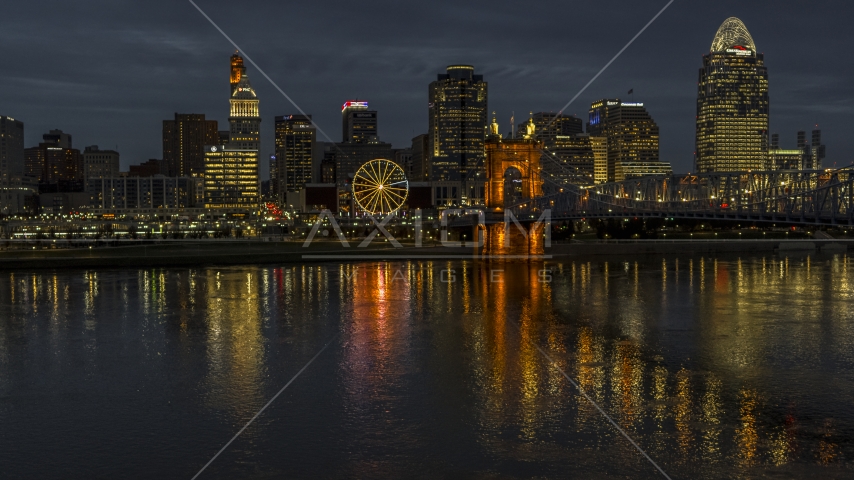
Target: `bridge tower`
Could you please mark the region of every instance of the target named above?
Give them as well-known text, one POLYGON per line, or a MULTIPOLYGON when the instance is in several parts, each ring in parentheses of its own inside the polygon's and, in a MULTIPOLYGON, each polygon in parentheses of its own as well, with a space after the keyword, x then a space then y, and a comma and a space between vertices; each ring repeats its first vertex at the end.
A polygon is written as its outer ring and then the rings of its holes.
POLYGON ((534 138, 534 124, 529 121, 525 135, 520 139, 503 139, 498 133, 497 123, 493 119, 492 132, 485 142, 486 160, 486 189, 485 193, 486 219, 484 242, 482 253, 489 256, 511 255, 518 258, 531 255, 544 255, 543 234, 543 225, 531 219, 519 219, 519 223, 525 230, 524 234, 512 221, 508 231, 505 227, 505 175, 508 169, 515 168, 521 175, 521 195, 524 200, 542 196, 541 155, 543 144, 534 138))

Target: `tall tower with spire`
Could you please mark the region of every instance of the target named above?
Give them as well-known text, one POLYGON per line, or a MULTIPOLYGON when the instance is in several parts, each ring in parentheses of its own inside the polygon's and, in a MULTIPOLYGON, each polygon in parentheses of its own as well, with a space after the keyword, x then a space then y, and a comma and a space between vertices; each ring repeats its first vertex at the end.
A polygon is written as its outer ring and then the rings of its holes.
POLYGON ((259 101, 243 65, 243 59, 236 54, 231 57, 232 70, 229 121, 229 139, 227 143, 219 145, 208 145, 205 149, 205 207, 246 210, 257 210, 260 203, 260 176, 259 172, 260 160, 260 122, 259 101), (237 83, 233 82, 237 74, 237 83))
POLYGON ((230 77, 231 93, 234 93, 235 88, 236 88, 245 72, 244 60, 239 54, 239 52, 235 52, 231 57, 230 66, 230 77))

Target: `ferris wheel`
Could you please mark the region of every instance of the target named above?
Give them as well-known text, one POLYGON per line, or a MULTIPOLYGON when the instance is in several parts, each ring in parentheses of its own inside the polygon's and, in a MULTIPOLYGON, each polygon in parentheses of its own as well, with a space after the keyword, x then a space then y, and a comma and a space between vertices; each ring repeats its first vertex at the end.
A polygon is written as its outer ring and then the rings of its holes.
POLYGON ((395 212, 402 207, 408 195, 408 181, 402 168, 394 162, 384 159, 376 159, 363 164, 356 173, 353 180, 353 196, 359 208, 370 214, 385 214, 395 212))

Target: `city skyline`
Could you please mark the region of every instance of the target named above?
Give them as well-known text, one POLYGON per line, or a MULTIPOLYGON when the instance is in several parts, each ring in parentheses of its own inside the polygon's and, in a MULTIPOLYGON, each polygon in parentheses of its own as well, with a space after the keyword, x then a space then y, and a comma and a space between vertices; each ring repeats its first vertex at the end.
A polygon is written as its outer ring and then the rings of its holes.
MULTIPOLYGON (((459 34, 455 47, 452 34, 434 33, 427 41, 404 35, 397 46, 362 54, 366 46, 387 40, 378 32, 356 33, 349 24, 372 15, 379 24, 386 14, 370 7, 357 11, 343 7, 330 21, 342 28, 328 30, 320 37, 288 43, 279 43, 262 28, 241 28, 275 15, 280 7, 264 5, 247 11, 245 17, 230 18, 223 2, 202 4, 214 19, 228 20, 234 38, 335 141, 341 102, 354 98, 367 99, 379 113, 383 139, 398 147, 408 147, 412 137, 427 132, 427 84, 450 63, 472 64, 490 84, 490 108, 505 131, 512 111, 520 121, 530 111, 558 111, 639 28, 639 18, 650 17, 659 6, 612 2, 599 8, 574 4, 565 18, 547 19, 535 13, 555 5, 535 6, 529 19, 516 17, 508 39, 491 32, 510 25, 511 8, 497 6, 481 25, 459 34), (596 29, 586 24, 607 8, 612 29, 607 38, 589 38, 596 29), (536 29, 533 18, 540 22, 541 36, 527 35, 536 29), (476 42, 474 37, 486 27, 491 33, 476 42), (554 35, 554 41, 540 41, 544 34, 554 35), (569 23, 556 29, 559 19, 569 23)), ((11 88, 0 95, 5 114, 25 122, 25 145, 30 148, 47 130, 60 129, 74 135, 78 145, 98 145, 121 152, 122 168, 162 156, 159 131, 163 121, 177 113, 201 113, 225 125, 222 100, 223 56, 234 52, 186 3, 160 4, 174 15, 155 27, 151 14, 129 15, 138 26, 120 22, 98 34, 103 44, 113 35, 120 40, 97 50, 77 49, 73 55, 48 32, 35 39, 21 29, 32 19, 27 6, 16 6, 2 21, 5 41, 14 48, 4 56, 16 69, 1 76, 11 88), (65 52, 50 68, 29 57, 43 57, 45 47, 65 52), (54 80, 57 67, 68 73, 62 80, 54 80), (100 66, 100 75, 91 75, 92 64, 100 66)), ((675 171, 692 170, 697 71, 719 24, 730 15, 740 17, 749 28, 770 69, 771 132, 780 134, 784 148, 795 148, 791 139, 798 130, 811 130, 817 122, 829 147, 827 166, 849 164, 854 141, 845 136, 854 100, 845 87, 849 67, 829 59, 843 54, 842 45, 828 33, 841 16, 827 13, 842 2, 814 6, 809 12, 787 7, 787 2, 764 2, 748 7, 732 2, 717 2, 700 15, 678 1, 564 113, 584 118, 591 102, 598 98, 626 98, 628 89, 634 89, 634 101, 644 102, 661 128, 661 161, 672 162, 675 171), (808 28, 820 19, 822 28, 808 28)), ((299 113, 256 72, 255 87, 265 102, 261 156, 273 153, 273 117, 299 113)), ((62 15, 63 21, 78 21, 79 27, 111 18, 111 11, 103 8, 94 19, 62 15)), ((44 20, 48 25, 61 19, 50 11, 44 20)), ((304 27, 295 23, 290 30, 296 38, 304 27)), ((407 31, 397 25, 385 36, 407 31)), ((388 7, 400 15, 403 7, 388 7)), ((292 16, 313 13, 294 10, 292 16)), ((458 20, 446 19, 450 27, 458 20)))

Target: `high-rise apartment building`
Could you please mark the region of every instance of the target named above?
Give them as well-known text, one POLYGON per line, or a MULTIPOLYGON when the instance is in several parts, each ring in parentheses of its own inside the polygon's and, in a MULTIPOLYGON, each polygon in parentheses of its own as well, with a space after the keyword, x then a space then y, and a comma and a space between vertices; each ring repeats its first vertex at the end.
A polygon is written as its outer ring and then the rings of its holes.
POLYGON ((174 120, 164 120, 162 133, 163 151, 163 159, 166 164, 169 176, 190 176, 204 171, 204 162, 205 146, 219 144, 217 120, 206 120, 204 114, 181 114, 175 113, 174 120))
POLYGON ((378 112, 374 110, 369 110, 369 105, 367 101, 346 101, 342 107, 342 142, 347 143, 356 143, 361 144, 378 142, 378 112))
MULTIPOLYGON (((481 184, 485 181, 484 158, 484 144, 488 122, 488 86, 481 75, 475 75, 473 65, 450 65, 445 74, 439 74, 437 80, 430 84, 428 96, 428 117, 431 172, 431 181, 451 181, 474 182, 481 184)), ((467 187, 460 190, 466 192, 467 187)))
POLYGON ((312 183, 313 163, 313 157, 316 141, 316 129, 312 123, 311 116, 297 115, 275 116, 275 169, 271 171, 271 189, 279 200, 283 202, 286 200, 285 196, 287 192, 297 192, 303 189, 307 183, 312 183))
POLYGON ((259 101, 245 71, 241 71, 239 82, 234 86, 230 97, 229 138, 227 143, 220 145, 209 145, 205 146, 204 167, 204 200, 205 208, 243 209, 256 209, 260 201, 260 177, 259 173, 260 159, 260 124, 259 101))
POLYGON ((119 153, 113 150, 101 150, 97 145, 85 147, 83 154, 83 167, 84 169, 83 176, 86 180, 94 178, 110 178, 119 176, 120 164, 120 157, 119 153))
POLYGON ((703 66, 699 72, 696 129, 696 167, 699 172, 715 172, 761 170, 768 168, 768 136, 769 114, 768 73, 764 63, 764 55, 756 51, 755 43, 743 22, 732 16, 724 22, 716 33, 710 52, 703 56, 703 66))
POLYGON ((25 166, 24 147, 24 126, 23 122, 7 116, 0 116, 0 182, 9 180, 13 177, 19 177, 24 175, 25 166))
POLYGON ((604 99, 592 103, 587 126, 587 133, 593 136, 606 138, 607 156, 607 182, 615 181, 618 162, 659 162, 659 128, 647 111, 643 103, 629 103, 623 102, 618 99, 604 99))

